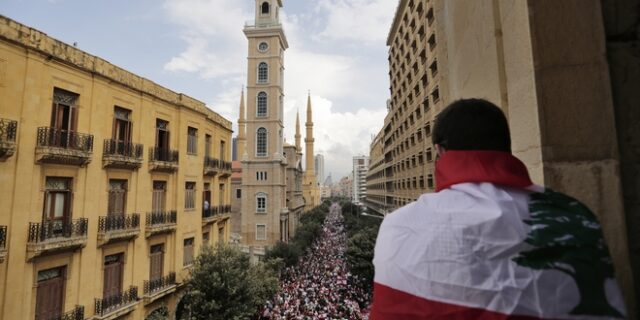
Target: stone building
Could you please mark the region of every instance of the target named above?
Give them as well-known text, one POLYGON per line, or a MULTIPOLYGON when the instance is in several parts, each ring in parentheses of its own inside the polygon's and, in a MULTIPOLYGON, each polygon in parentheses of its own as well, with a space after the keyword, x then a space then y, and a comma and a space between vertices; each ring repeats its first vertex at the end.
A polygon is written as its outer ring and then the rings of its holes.
POLYGON ((499 105, 508 117, 512 132, 512 147, 514 154, 525 162, 534 182, 573 195, 588 205, 599 217, 617 269, 617 278, 623 289, 630 312, 630 318, 635 318, 636 297, 640 297, 640 247, 639 180, 640 144, 638 107, 640 82, 638 0, 496 1, 400 0, 388 39, 391 87, 390 109, 381 132, 383 140, 386 203, 398 207, 416 199, 421 193, 433 191, 433 167, 434 153, 430 135, 433 121, 444 106, 457 99, 469 97, 485 98, 499 105))
POLYGON ((320 187, 315 170, 314 151, 314 144, 315 140, 313 134, 313 113, 310 93, 307 102, 307 116, 305 125, 306 129, 305 142, 305 173, 303 179, 303 196, 305 200, 305 211, 311 210, 321 203, 320 187))
POLYGON ((386 203, 387 199, 385 186, 386 182, 385 169, 385 160, 383 144, 383 132, 381 131, 375 136, 370 145, 369 165, 366 177, 366 197, 364 200, 364 205, 371 211, 384 216, 392 206, 386 203))
POLYGON ((369 166, 369 156, 354 156, 353 159, 352 173, 353 177, 353 181, 352 186, 353 190, 352 195, 352 202, 357 205, 364 205, 364 201, 367 195, 367 187, 366 182, 367 174, 369 166))
POLYGON ((154 312, 174 315, 186 276, 196 254, 203 245, 227 241, 229 234, 229 194, 231 123, 199 102, 185 95, 176 93, 24 25, 0 16, 0 208, 0 319, 48 319, 64 314, 66 319, 142 319, 154 312))

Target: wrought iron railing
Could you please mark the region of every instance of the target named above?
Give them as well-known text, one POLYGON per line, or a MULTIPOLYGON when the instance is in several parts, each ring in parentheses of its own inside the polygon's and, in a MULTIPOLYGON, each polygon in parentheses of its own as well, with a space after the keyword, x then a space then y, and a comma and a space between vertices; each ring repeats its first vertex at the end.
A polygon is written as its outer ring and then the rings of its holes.
POLYGON ((229 213, 231 212, 231 206, 229 205, 221 205, 217 207, 220 214, 229 213))
POLYGON ((37 133, 37 143, 39 147, 52 147, 75 150, 85 152, 92 152, 93 148, 93 135, 79 133, 72 131, 64 130, 48 127, 39 127, 37 133))
POLYGON ((141 144, 128 143, 114 140, 110 139, 104 140, 104 146, 103 155, 115 155, 122 156, 130 158, 142 159, 143 155, 143 145, 141 144))
POLYGON ((147 281, 146 279, 144 282, 144 294, 147 295, 159 291, 175 284, 176 282, 176 275, 173 271, 166 276, 156 279, 147 281))
POLYGON ((210 209, 203 209, 203 218, 210 218, 215 216, 219 213, 217 205, 213 207, 208 208, 210 209))
POLYGON ((179 152, 175 150, 172 150, 164 148, 159 148, 153 147, 151 148, 150 149, 150 160, 153 161, 159 161, 176 163, 177 164, 179 160, 179 152))
POLYGON ((230 171, 232 168, 232 163, 230 162, 224 161, 220 161, 220 168, 221 170, 230 171))
POLYGON ((212 157, 205 157, 204 162, 204 166, 208 168, 218 168, 220 163, 220 160, 217 159, 212 157))
POLYGON ((0 249, 2 249, 6 248, 6 242, 7 230, 7 226, 0 226, 0 249))
POLYGON ((169 211, 165 212, 159 212, 147 213, 146 218, 146 226, 151 226, 167 224, 175 224, 177 221, 177 211, 169 211))
POLYGON ((139 228, 140 224, 140 215, 136 213, 133 214, 117 216, 103 216, 99 217, 99 232, 102 233, 110 231, 131 230, 139 228))
POLYGON ((50 239, 80 237, 86 237, 88 228, 88 217, 65 221, 61 220, 47 221, 40 223, 29 223, 29 228, 28 243, 37 243, 46 241, 50 239))
POLYGON ((17 121, 6 119, 0 118, 0 141, 15 142, 17 129, 17 121))
POLYGON ((78 305, 76 305, 74 309, 60 315, 53 316, 41 318, 36 317, 37 320, 84 320, 84 306, 78 305))
POLYGON ((129 289, 112 296, 105 297, 101 299, 95 299, 95 314, 102 316, 119 309, 124 306, 128 305, 138 300, 138 286, 131 286, 129 289))

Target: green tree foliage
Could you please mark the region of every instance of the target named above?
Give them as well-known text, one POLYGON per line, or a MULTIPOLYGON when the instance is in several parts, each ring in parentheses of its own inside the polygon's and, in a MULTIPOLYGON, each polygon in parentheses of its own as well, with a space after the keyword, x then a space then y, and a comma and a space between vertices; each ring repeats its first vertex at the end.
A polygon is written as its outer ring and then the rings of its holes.
POLYGON ((249 256, 235 247, 221 245, 219 246, 204 246, 202 250, 190 272, 190 276, 187 282, 187 291, 183 299, 184 305, 184 313, 181 320, 208 320, 249 319, 263 303, 278 291, 278 279, 274 262, 251 265, 249 256))
POLYGON ((168 310, 166 306, 163 306, 159 308, 150 313, 145 319, 146 320, 167 320, 169 319, 169 315, 168 310))
POLYGON ((532 217, 524 222, 531 226, 531 230, 525 242, 534 247, 530 250, 520 253, 514 260, 517 264, 536 270, 553 269, 564 273, 573 278, 580 292, 581 298, 577 306, 570 313, 574 315, 585 315, 614 317, 623 318, 622 314, 610 305, 607 300, 604 286, 606 280, 614 277, 613 263, 603 237, 601 228, 594 214, 584 205, 572 198, 562 194, 547 190, 546 192, 532 194, 529 209, 532 217))
POLYGON ((371 226, 360 230, 354 234, 349 238, 346 253, 346 259, 352 273, 364 280, 363 283, 367 290, 371 291, 374 277, 374 267, 372 262, 373 258, 374 249, 379 227, 375 226, 371 226))

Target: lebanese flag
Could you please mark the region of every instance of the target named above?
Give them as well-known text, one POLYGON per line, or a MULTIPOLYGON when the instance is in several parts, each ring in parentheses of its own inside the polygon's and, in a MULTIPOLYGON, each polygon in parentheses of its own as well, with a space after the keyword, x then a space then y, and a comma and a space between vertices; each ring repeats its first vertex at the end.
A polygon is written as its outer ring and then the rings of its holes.
POLYGON ((379 232, 374 255, 375 277, 373 302, 370 320, 393 319, 409 320, 428 319, 485 319, 624 319, 625 310, 622 296, 615 280, 613 265, 597 219, 586 206, 567 196, 533 184, 523 163, 509 153, 492 151, 447 151, 436 164, 437 193, 425 194, 416 201, 397 210, 385 218, 379 232))

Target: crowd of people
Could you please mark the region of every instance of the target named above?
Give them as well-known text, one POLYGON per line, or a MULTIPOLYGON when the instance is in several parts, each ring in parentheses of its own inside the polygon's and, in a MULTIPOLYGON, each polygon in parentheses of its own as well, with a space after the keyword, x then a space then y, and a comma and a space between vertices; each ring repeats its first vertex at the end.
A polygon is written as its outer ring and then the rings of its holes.
POLYGON ((333 204, 323 226, 322 233, 301 259, 296 266, 285 269, 281 278, 281 290, 272 301, 268 301, 260 315, 260 319, 267 320, 291 319, 296 320, 327 319, 342 319, 351 320, 368 319, 367 310, 370 294, 364 291, 359 278, 348 271, 345 256, 347 238, 344 228, 343 218, 338 204, 333 204))

